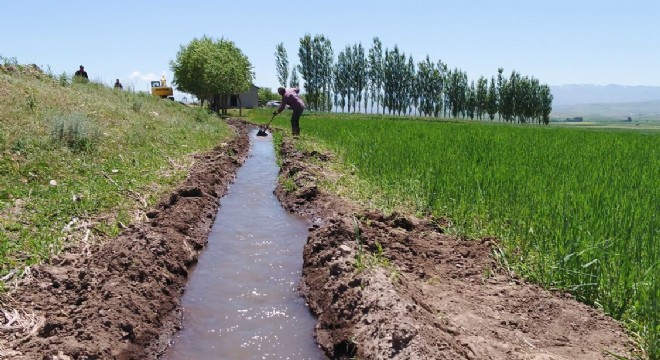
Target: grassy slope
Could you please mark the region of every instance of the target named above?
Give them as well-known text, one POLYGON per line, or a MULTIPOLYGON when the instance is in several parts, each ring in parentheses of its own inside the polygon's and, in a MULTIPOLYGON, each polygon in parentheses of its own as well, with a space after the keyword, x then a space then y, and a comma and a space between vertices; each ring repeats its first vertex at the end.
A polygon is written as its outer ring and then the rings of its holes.
POLYGON ((83 239, 94 241, 104 236, 115 236, 121 227, 143 219, 145 210, 183 178, 192 162, 192 154, 210 149, 232 135, 225 123, 201 110, 142 94, 117 91, 96 83, 71 84, 44 74, 37 70, 19 66, 20 70, 10 73, 0 70, 0 275, 38 262, 74 242, 83 239), (73 131, 89 142, 83 147, 56 141, 62 137, 52 132, 57 121, 65 125, 78 124, 79 128, 73 131))

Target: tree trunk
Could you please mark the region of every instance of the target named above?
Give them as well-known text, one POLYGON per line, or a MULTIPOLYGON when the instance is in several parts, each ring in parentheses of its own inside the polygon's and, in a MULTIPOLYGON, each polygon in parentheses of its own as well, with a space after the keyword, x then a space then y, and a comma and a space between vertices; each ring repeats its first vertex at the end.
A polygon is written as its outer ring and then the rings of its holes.
POLYGON ((214 94, 212 97, 212 101, 211 106, 213 111, 219 114, 220 114, 220 105, 219 103, 221 98, 219 94, 214 94))

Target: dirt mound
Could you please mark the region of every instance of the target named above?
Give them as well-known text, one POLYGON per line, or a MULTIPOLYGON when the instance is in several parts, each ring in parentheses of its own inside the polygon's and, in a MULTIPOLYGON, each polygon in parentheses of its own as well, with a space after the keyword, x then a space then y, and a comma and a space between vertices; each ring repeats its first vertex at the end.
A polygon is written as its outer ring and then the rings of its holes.
POLYGON ((189 268, 196 263, 199 253, 204 247, 219 204, 219 198, 224 195, 238 168, 246 157, 249 147, 246 127, 238 122, 232 122, 237 128, 237 135, 231 143, 221 145, 209 153, 197 156, 191 174, 180 187, 148 214, 149 221, 129 228, 116 238, 90 249, 73 249, 32 270, 32 274, 19 284, 17 290, 3 296, 0 323, 0 358, 23 359, 136 359, 155 358, 164 351, 173 333, 179 329, 181 323, 180 300, 186 282, 189 268))
POLYGON ((282 146, 282 174, 291 178, 296 188, 290 192, 279 186, 276 192, 285 207, 308 217, 314 225, 304 251, 304 264, 301 290, 318 319, 316 333, 318 343, 331 359, 363 358, 368 359, 599 359, 614 358, 609 355, 630 356, 634 348, 619 323, 561 293, 553 293, 508 274, 505 269, 494 262, 492 240, 466 241, 443 234, 442 222, 418 219, 396 215, 385 216, 376 212, 363 210, 354 205, 319 191, 315 183, 321 172, 307 160, 311 157, 324 156, 316 153, 306 154, 295 151, 289 142, 282 146))

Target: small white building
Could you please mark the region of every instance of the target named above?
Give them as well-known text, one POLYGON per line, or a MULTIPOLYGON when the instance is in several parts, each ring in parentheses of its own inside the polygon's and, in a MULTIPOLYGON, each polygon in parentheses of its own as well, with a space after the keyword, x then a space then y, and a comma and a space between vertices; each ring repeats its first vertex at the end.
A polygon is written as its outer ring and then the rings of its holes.
POLYGON ((228 108, 240 108, 238 107, 250 109, 258 107, 258 87, 254 85, 251 85, 250 89, 246 92, 239 95, 240 96, 232 95, 230 97, 229 104, 228 108))

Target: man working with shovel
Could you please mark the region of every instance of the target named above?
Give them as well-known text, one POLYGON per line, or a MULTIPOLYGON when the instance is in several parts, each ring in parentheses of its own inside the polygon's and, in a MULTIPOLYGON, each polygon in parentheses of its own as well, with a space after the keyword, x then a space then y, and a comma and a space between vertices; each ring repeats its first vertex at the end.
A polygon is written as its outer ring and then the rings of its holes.
POLYGON ((278 92, 282 97, 281 104, 277 110, 273 112, 273 116, 274 116, 283 111, 287 105, 291 108, 293 112, 291 117, 292 135, 295 136, 299 136, 300 132, 299 120, 305 108, 304 102, 302 100, 299 95, 299 88, 290 88, 286 89, 282 87, 278 87, 278 92))

